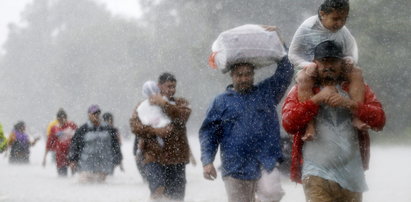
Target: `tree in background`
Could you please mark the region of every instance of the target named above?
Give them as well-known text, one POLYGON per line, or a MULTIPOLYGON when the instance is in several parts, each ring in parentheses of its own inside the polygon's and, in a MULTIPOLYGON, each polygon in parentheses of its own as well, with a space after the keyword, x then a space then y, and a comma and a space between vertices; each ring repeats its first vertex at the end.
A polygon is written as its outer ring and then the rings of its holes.
MULTIPOLYGON (((379 98, 380 98, 387 113, 387 119, 388 123, 384 133, 393 134, 399 136, 403 135, 406 128, 410 127, 411 119, 411 108, 409 104, 411 96, 411 78, 411 70, 410 66, 411 62, 411 15, 409 10, 411 7, 411 1, 405 0, 394 1, 382 0, 365 0, 361 1, 357 0, 352 2, 352 11, 353 15, 348 25, 356 38, 359 45, 359 62, 364 72, 366 82, 371 85, 379 98)), ((410 133, 407 137, 411 137, 410 133)))
MULTIPOLYGON (((1 118, 7 124, 24 117, 30 123, 40 128, 45 126, 57 108, 66 107, 75 120, 80 118, 89 104, 98 103, 105 109, 117 114, 120 123, 127 125, 130 111, 141 98, 140 87, 146 80, 153 79, 162 72, 167 71, 174 72, 179 81, 179 92, 190 100, 193 110, 189 128, 196 132, 210 102, 229 82, 228 76, 212 70, 207 66, 207 60, 211 50, 211 44, 222 31, 247 23, 274 25, 279 26, 284 40, 288 45, 298 26, 308 17, 315 14, 322 0, 309 1, 301 0, 263 0, 259 1, 241 0, 211 0, 207 1, 185 0, 140 0, 143 10, 142 19, 128 19, 112 16, 106 8, 92 0, 34 0, 23 12, 24 26, 10 25, 10 34, 4 46, 6 53, 0 59, 0 94, 3 101, 1 107, 1 118)), ((388 115, 387 131, 398 133, 408 127, 411 119, 411 107, 407 105, 410 95, 410 68, 406 66, 410 60, 410 0, 401 0, 394 2, 386 0, 352 0, 350 18, 347 24, 359 44, 360 61, 366 80, 373 88, 383 103, 388 115)), ((263 77, 266 70, 257 72, 263 77)))
POLYGON ((140 92, 135 89, 138 80, 146 78, 139 71, 146 71, 150 63, 144 56, 150 53, 150 46, 146 43, 147 33, 138 22, 114 17, 102 6, 90 0, 75 0, 71 1, 57 0, 36 0, 27 6, 22 15, 25 26, 10 25, 10 32, 7 42, 3 45, 6 52, 2 57, 0 65, 2 78, 0 90, 3 102, 1 107, 2 119, 11 123, 23 117, 38 128, 45 127, 46 123, 53 117, 56 109, 63 106, 68 109, 75 119, 80 117, 91 103, 100 103, 103 109, 124 115, 123 121, 129 119, 123 114, 129 114, 136 101, 136 95, 140 92))

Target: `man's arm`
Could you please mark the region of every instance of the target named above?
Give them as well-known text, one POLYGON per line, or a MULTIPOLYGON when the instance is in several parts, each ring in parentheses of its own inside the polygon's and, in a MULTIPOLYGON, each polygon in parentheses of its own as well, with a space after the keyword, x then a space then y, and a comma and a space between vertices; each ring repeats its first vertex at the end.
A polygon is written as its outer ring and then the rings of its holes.
POLYGON ((258 84, 259 88, 263 90, 264 91, 264 95, 268 96, 268 100, 273 100, 274 104, 278 104, 280 102, 292 80, 294 72, 294 68, 290 61, 289 61, 287 56, 286 56, 277 64, 277 68, 275 72, 272 76, 258 84))
POLYGON ((85 125, 84 125, 77 130, 76 131, 72 139, 70 146, 68 158, 70 163, 72 163, 74 167, 75 167, 78 161, 79 161, 83 146, 84 146, 84 139, 83 141, 84 135, 87 131, 87 129, 85 125))
POLYGON ((350 98, 345 98, 338 94, 333 96, 329 99, 328 104, 332 106, 338 106, 345 107, 348 109, 356 116, 370 127, 375 130, 380 130, 384 127, 386 118, 385 117, 385 113, 380 102, 379 102, 374 93, 367 85, 365 91, 365 96, 364 103, 358 103, 350 98))
POLYGON ((217 177, 217 173, 215 168, 213 164, 218 147, 222 134, 222 130, 221 111, 217 105, 217 98, 209 109, 207 113, 206 118, 203 122, 199 132, 199 136, 201 149, 201 159, 203 166, 203 174, 204 178, 209 180, 213 180, 217 177))
POLYGON ((358 109, 355 114, 359 119, 369 125, 373 130, 378 130, 376 131, 382 130, 385 125, 386 119, 385 113, 383 109, 382 105, 374 93, 369 86, 366 86, 365 96, 365 100, 364 104, 359 104, 358 109))
POLYGON ((57 136, 56 135, 57 130, 54 126, 50 131, 49 135, 47 136, 46 145, 46 151, 54 150, 56 149, 55 146, 56 148, 56 143, 58 140, 57 136))
POLYGON ((207 113, 206 117, 201 126, 199 132, 199 137, 201 149, 201 159, 203 166, 213 163, 218 147, 222 133, 222 128, 221 113, 216 104, 216 99, 213 103, 209 109, 207 113))
POLYGON ((171 131, 173 126, 170 124, 164 127, 160 128, 153 128, 153 127, 142 124, 138 117, 138 114, 136 110, 138 106, 133 110, 132 116, 129 121, 131 130, 135 135, 142 138, 146 138, 154 136, 158 136, 164 138, 170 135, 170 131, 171 131))
POLYGON ((167 102, 163 107, 164 112, 175 122, 182 124, 186 124, 186 123, 188 120, 191 113, 191 108, 190 110, 188 101, 182 98, 177 98, 176 101, 176 105, 171 104, 167 102))
POLYGON ((319 106, 322 103, 327 102, 333 95, 337 94, 335 87, 331 86, 327 86, 323 88, 320 92, 311 97, 308 101, 300 102, 298 99, 298 84, 292 88, 287 97, 283 106, 282 111, 282 123, 285 130, 289 133, 294 134, 300 130, 304 130, 309 122, 318 114, 319 106))
POLYGON ((47 155, 49 151, 57 149, 55 147, 56 140, 57 142, 58 140, 56 136, 56 129, 54 126, 50 131, 49 135, 46 138, 46 144, 45 153, 44 153, 42 165, 45 166, 46 166, 46 161, 47 155))
POLYGON ((297 85, 292 88, 287 97, 282 108, 282 124, 284 128, 288 133, 293 134, 301 130, 305 130, 307 124, 317 115, 319 107, 316 101, 312 100, 317 98, 314 96, 309 100, 303 102, 299 102, 298 97, 298 87, 297 85))
POLYGON ((137 135, 142 132, 141 129, 142 131, 142 126, 136 121, 138 121, 138 117, 137 110, 136 110, 138 106, 138 104, 133 110, 133 112, 130 119, 129 120, 130 128, 133 134, 137 135))
POLYGON ((189 117, 191 113, 191 108, 190 110, 188 101, 182 98, 176 98, 175 102, 177 103, 175 105, 171 104, 165 100, 163 98, 161 95, 155 95, 150 97, 150 103, 153 104, 160 106, 168 117, 175 123, 178 123, 183 125, 187 122, 189 117))
POLYGON ((123 159, 122 153, 120 147, 120 143, 118 135, 118 130, 114 128, 111 128, 109 132, 110 132, 112 142, 113 160, 114 165, 120 165, 123 159))

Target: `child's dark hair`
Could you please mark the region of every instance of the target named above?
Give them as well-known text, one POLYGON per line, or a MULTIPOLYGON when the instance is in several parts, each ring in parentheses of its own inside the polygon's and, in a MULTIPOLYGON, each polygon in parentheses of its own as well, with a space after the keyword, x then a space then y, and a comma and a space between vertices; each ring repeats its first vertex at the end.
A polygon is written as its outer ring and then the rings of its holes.
POLYGON ((320 12, 321 11, 327 14, 332 12, 335 10, 345 10, 349 11, 349 0, 324 0, 324 1, 320 6, 318 12, 319 18, 320 16, 319 14, 320 12))
POLYGON ((158 83, 161 84, 162 84, 168 81, 172 82, 176 82, 176 79, 174 75, 170 73, 166 72, 165 72, 161 74, 158 79, 158 83))

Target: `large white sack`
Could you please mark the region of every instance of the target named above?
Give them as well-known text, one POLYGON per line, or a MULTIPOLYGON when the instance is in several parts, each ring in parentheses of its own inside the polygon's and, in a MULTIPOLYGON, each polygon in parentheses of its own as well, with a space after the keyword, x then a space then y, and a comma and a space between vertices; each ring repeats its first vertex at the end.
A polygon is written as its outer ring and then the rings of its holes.
MULTIPOLYGON (((164 113, 160 107, 160 106, 150 104, 149 99, 145 99, 139 106, 136 110, 138 114, 138 118, 139 118, 142 124, 150 126, 154 128, 161 128, 167 126, 171 121, 168 116, 164 113)), ((164 145, 164 141, 161 137, 157 136, 156 135, 156 139, 160 146, 163 147, 164 145)))
POLYGON ((259 25, 247 24, 222 32, 213 44, 212 49, 213 53, 210 57, 210 65, 221 70, 221 71, 225 73, 229 71, 228 67, 233 64, 243 62, 252 63, 257 68, 269 66, 277 62, 287 54, 282 41, 277 31, 268 31, 259 25))
POLYGON ((160 106, 150 104, 149 100, 147 99, 146 99, 139 105, 137 109, 138 117, 140 120, 142 124, 150 126, 154 128, 161 128, 167 126, 171 121, 169 117, 163 112, 160 106))

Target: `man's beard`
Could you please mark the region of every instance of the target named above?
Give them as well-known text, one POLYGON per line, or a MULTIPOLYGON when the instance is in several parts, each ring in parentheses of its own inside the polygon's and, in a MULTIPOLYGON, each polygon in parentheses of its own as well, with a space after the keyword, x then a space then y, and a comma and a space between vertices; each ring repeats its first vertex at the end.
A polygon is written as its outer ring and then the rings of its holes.
POLYGON ((337 81, 337 78, 329 76, 325 76, 323 79, 324 82, 333 82, 337 81))
POLYGON ((321 79, 325 82, 333 82, 337 81, 339 77, 336 74, 335 76, 336 71, 334 69, 328 68, 326 69, 325 69, 321 72, 325 73, 324 77, 321 79), (333 73, 332 75, 327 74, 328 72, 333 73))
POLYGON ((252 89, 252 85, 247 83, 242 83, 238 85, 238 91, 242 93, 245 93, 251 90, 252 89))

